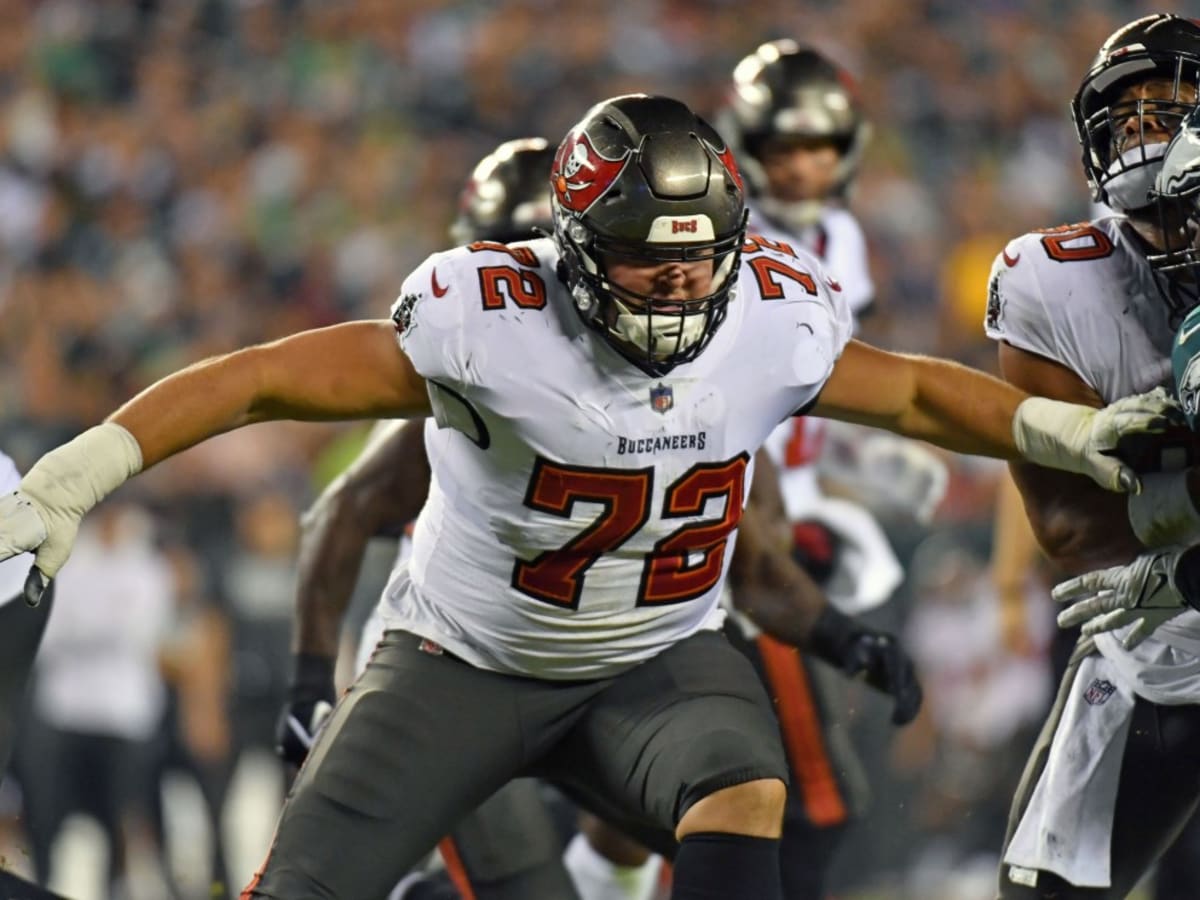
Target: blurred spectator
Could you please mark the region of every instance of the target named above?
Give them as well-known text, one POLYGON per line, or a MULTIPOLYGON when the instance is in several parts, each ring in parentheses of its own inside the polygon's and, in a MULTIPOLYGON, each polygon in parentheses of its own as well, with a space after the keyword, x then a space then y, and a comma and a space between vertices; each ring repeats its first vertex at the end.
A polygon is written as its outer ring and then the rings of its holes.
POLYGON ((110 500, 80 531, 75 553, 57 578, 57 596, 38 659, 33 701, 34 726, 27 749, 33 761, 24 782, 34 866, 40 878, 49 879, 52 845, 66 817, 73 812, 87 812, 99 822, 108 840, 107 896, 124 896, 131 841, 150 839, 148 798, 155 740, 164 714, 166 693, 158 662, 175 610, 175 584, 169 565, 155 545, 151 519, 138 508, 110 500))

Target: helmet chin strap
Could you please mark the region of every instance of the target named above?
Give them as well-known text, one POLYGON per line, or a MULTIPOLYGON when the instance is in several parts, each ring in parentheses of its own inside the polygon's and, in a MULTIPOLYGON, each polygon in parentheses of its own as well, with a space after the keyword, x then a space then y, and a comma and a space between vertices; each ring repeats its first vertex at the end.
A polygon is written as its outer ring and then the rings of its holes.
POLYGON ((648 348, 651 356, 656 359, 663 359, 674 353, 687 350, 703 337, 706 319, 706 313, 697 313, 689 315, 635 313, 614 297, 613 302, 618 312, 615 322, 610 326, 610 330, 615 336, 641 350, 648 348))
POLYGON ((1108 198, 1108 205, 1122 212, 1144 208, 1151 203, 1150 193, 1153 189, 1156 176, 1161 168, 1161 162, 1167 147, 1167 142, 1131 148, 1111 163, 1108 168, 1109 177, 1105 181, 1103 186, 1108 198))

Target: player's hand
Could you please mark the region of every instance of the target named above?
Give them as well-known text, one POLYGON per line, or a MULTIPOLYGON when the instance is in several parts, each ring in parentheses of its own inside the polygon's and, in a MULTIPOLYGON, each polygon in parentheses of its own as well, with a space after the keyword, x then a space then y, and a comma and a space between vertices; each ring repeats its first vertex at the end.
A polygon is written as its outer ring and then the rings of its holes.
POLYGON ((1177 404, 1161 386, 1147 393, 1123 398, 1101 409, 1037 397, 1028 398, 1020 404, 1013 420, 1013 435, 1018 448, 1025 458, 1037 464, 1087 475, 1107 489, 1122 492, 1140 491, 1140 481, 1133 467, 1116 455, 1122 439, 1135 435, 1163 433, 1174 423, 1182 422, 1182 412, 1177 404))
POLYGON ((861 677, 874 688, 892 696, 895 702, 892 715, 892 723, 903 726, 915 718, 922 703, 923 693, 911 660, 894 635, 874 630, 828 606, 822 612, 814 626, 808 646, 814 654, 835 666, 848 676, 861 677))
POLYGON ((332 711, 336 698, 334 679, 334 663, 332 659, 299 653, 295 659, 295 672, 289 691, 289 697, 282 710, 276 727, 276 751, 284 761, 298 767, 302 765, 332 711))
MULTIPOLYGON (((20 489, 0 498, 0 561, 26 552, 39 551, 48 541, 49 530, 44 512, 39 504, 20 489)), ((39 553, 26 579, 23 593, 27 603, 34 607, 40 602, 42 595, 61 563, 52 561, 55 554, 39 553)), ((56 542, 69 550, 78 526, 77 520, 56 532, 56 542)))
POLYGON ((1058 602, 1071 605, 1058 614, 1059 627, 1068 628, 1081 624, 1083 636, 1092 636, 1130 625, 1135 625, 1122 639, 1122 645, 1128 650, 1140 643, 1160 625, 1191 607, 1176 586, 1175 575, 1179 561, 1186 548, 1172 547, 1145 552, 1130 564, 1086 573, 1064 582, 1054 588, 1052 596, 1058 602))

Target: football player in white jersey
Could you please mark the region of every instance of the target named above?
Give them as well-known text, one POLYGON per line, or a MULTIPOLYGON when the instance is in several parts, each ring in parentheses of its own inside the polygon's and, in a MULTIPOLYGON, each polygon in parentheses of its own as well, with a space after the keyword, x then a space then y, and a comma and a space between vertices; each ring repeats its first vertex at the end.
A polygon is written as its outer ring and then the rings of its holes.
MULTIPOLYGON (((1000 369, 1007 380, 1034 394, 1098 406, 1118 397, 1170 382, 1172 336, 1195 296, 1182 279, 1154 271, 1150 258, 1171 250, 1181 239, 1176 225, 1164 229, 1151 193, 1168 141, 1197 101, 1200 88, 1200 23, 1171 15, 1152 15, 1125 25, 1106 40, 1073 100, 1072 111, 1093 196, 1119 214, 1088 222, 1030 233, 1007 243, 992 268, 985 329, 999 344, 1000 369)), ((1059 695, 1027 767, 1013 805, 998 886, 1003 897, 1124 897, 1184 825, 1200 794, 1200 781, 1178 777, 1181 767, 1192 770, 1200 741, 1200 681, 1200 613, 1183 613, 1134 648, 1122 644, 1138 626, 1081 640, 1062 681, 1059 695)), ((1127 503, 1078 479, 1022 463, 1012 469, 1037 538, 1050 559, 1069 574, 1130 561, 1145 544, 1154 545, 1188 527, 1176 474, 1147 476, 1145 491, 1127 503)), ((1171 468, 1174 454, 1186 461, 1187 447, 1126 448, 1141 468, 1171 468)))
POLYGON ((1165 427, 1165 393, 1127 397, 1101 410, 1040 398, 953 362, 887 353, 850 339, 850 313, 815 257, 747 242, 741 175, 718 134, 683 104, 665 97, 626 95, 597 103, 560 143, 553 168, 555 236, 519 244, 465 247, 433 255, 406 279, 389 321, 361 321, 310 331, 198 363, 155 383, 99 425, 42 457, 0 505, 0 557, 36 552, 24 590, 33 598, 62 567, 82 515, 131 476, 213 435, 254 422, 426 416, 432 487, 416 523, 412 559, 388 584, 388 629, 364 672, 340 699, 291 789, 267 861, 242 896, 296 899, 381 896, 465 814, 517 774, 544 775, 617 824, 659 846, 675 841, 675 898, 781 897, 778 849, 787 774, 775 717, 752 668, 721 634, 720 595, 736 539, 746 545, 730 575, 744 596, 792 591, 797 614, 779 626, 797 642, 836 657, 856 639, 745 501, 755 452, 778 421, 798 410, 878 426, 960 451, 1017 459, 1088 475, 1112 490, 1137 490, 1137 473, 1112 454, 1122 439, 1165 427))
MULTIPOLYGON (((332 483, 304 517, 297 587, 294 675, 277 733, 278 751, 286 761, 299 768, 335 700, 334 667, 341 622, 367 541, 376 533, 393 533, 415 519, 428 492, 429 472, 420 420, 380 426, 350 469, 332 483)), ((505 788, 458 827, 443 849, 453 877, 467 882, 476 898, 571 897, 563 878, 542 794, 527 778, 505 788)), ((529 239, 535 226, 548 233, 553 228, 548 177, 554 151, 541 138, 506 142, 478 163, 459 200, 459 214, 451 228, 450 239, 460 244, 482 241, 506 243, 529 239)), ((597 818, 584 813, 580 832, 571 842, 565 859, 582 900, 633 900, 651 897, 657 885, 659 858, 597 818)), ((814 711, 834 702, 826 693, 815 699, 807 686, 811 675, 795 671, 796 659, 781 646, 771 654, 772 666, 747 646, 790 733, 814 726, 814 711)), ((916 714, 921 695, 910 665, 895 638, 863 628, 859 649, 870 661, 829 660, 838 670, 863 664, 879 674, 875 685, 896 695, 904 720, 916 714)), ((842 802, 836 780, 846 767, 839 759, 833 763, 819 735, 816 748, 793 768, 793 780, 807 780, 810 791, 834 791, 823 796, 824 809, 842 802), (828 773, 820 788, 811 785, 814 770, 828 773)), ((771 459, 758 455, 753 502, 779 504, 771 459)), ((364 626, 356 671, 360 671, 384 631, 380 605, 364 626)), ((791 829, 811 858, 830 859, 825 844, 791 829)), ((790 900, 802 896, 801 886, 789 882, 785 866, 785 892, 790 900)), ((402 539, 399 562, 406 560, 411 542, 402 539)), ((805 730, 791 744, 808 743, 805 730)), ((822 678, 829 680, 834 670, 826 668, 822 678)))

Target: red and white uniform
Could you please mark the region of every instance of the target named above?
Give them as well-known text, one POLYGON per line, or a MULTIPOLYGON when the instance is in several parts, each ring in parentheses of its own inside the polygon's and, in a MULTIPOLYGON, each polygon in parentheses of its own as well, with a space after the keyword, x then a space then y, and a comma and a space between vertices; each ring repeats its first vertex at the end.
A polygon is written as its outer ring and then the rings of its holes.
POLYGON ((581 321, 556 273, 557 253, 551 240, 434 254, 407 279, 394 309, 401 346, 430 386, 438 426, 425 436, 432 472, 430 496, 415 526, 412 559, 396 573, 385 592, 385 623, 422 635, 478 667, 545 678, 582 679, 611 675, 655 655, 695 631, 720 627, 718 598, 733 549, 734 531, 751 482, 753 454, 777 424, 818 395, 851 333, 850 311, 817 260, 802 250, 747 249, 726 319, 699 357, 661 377, 648 377, 581 321))
MULTIPOLYGON (((988 337, 1061 364, 1075 373, 1106 402, 1170 383, 1173 322, 1143 253, 1122 227, 1123 218, 1115 216, 1020 236, 1008 244, 993 264, 985 325, 988 337)), ((1123 750, 1136 695, 1163 705, 1200 702, 1200 613, 1189 610, 1160 626, 1153 635, 1130 651, 1120 645, 1126 629, 1097 636, 1099 654, 1083 660, 1051 745, 1048 761, 1005 856, 1006 864, 1024 869, 1055 871, 1079 887, 1109 886, 1111 830, 1123 750)))

